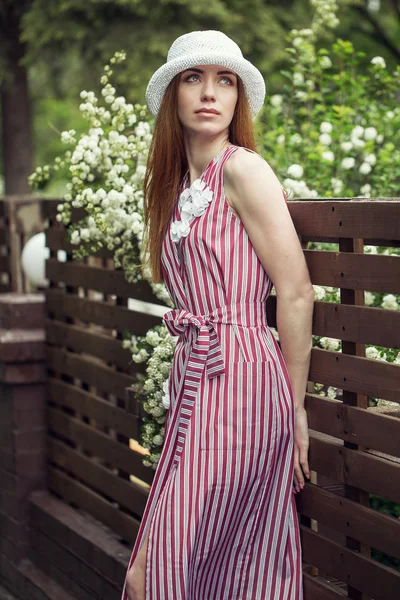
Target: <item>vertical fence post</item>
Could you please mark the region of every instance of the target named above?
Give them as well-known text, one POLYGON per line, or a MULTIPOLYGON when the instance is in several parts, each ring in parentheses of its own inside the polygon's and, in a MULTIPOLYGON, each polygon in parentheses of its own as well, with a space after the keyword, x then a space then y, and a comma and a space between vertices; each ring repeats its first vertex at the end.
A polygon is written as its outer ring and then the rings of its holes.
MULTIPOLYGON (((364 306, 364 290, 342 289, 341 287, 340 294, 341 303, 346 304, 364 306)), ((363 239, 359 238, 339 238, 339 252, 364 253, 363 239)), ((343 403, 350 406, 354 406, 365 409, 368 408, 368 396, 348 391, 343 389, 343 403)), ((345 483, 344 490, 344 496, 364 506, 369 506, 369 494, 345 483)), ((355 356, 365 356, 365 344, 361 344, 349 341, 342 341, 342 353, 355 356)), ((358 552, 364 556, 370 557, 370 548, 356 539, 346 536, 346 546, 349 548, 358 552)), ((368 596, 348 585, 348 597, 354 600, 370 600, 368 596)), ((350 442, 344 441, 344 447, 359 450, 364 450, 361 446, 350 442)))
POLYGON ((46 371, 44 359, 44 298, 42 294, 10 294, 0 294, 0 489, 0 578, 15 592, 17 587, 16 576, 16 565, 28 554, 29 542, 29 498, 32 491, 46 488, 46 435, 45 412, 45 387, 46 371))
POLYGON ((21 253, 24 245, 32 235, 43 231, 43 222, 41 212, 41 208, 42 200, 28 195, 10 195, 5 197, 4 202, 5 221, 4 225, 7 231, 8 242, 9 264, 10 290, 15 293, 29 292, 29 282, 22 271, 21 264, 21 253))
MULTIPOLYGON (((301 514, 300 515, 300 524, 309 528, 314 531, 318 531, 318 523, 316 520, 301 514)), ((308 380, 307 384, 306 393, 314 394, 314 382, 308 380)), ((309 480, 311 484, 317 484, 317 473, 310 469, 310 480, 309 480)), ((309 245, 309 241, 305 241, 300 237, 300 243, 303 250, 308 250, 309 245)), ((312 576, 317 577, 319 572, 318 568, 311 566, 309 572, 312 576)), ((307 410, 307 405, 305 400, 305 407, 307 410)))

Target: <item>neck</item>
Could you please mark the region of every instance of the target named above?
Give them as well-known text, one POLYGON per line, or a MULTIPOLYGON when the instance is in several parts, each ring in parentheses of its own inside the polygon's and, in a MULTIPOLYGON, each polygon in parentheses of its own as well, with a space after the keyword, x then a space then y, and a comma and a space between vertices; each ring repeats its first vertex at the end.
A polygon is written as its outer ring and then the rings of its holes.
POLYGON ((205 138, 201 139, 197 136, 190 136, 190 134, 185 135, 184 141, 187 160, 188 164, 189 180, 189 185, 190 185, 201 176, 208 164, 214 157, 218 155, 223 148, 230 144, 226 131, 222 134, 214 138, 205 138))

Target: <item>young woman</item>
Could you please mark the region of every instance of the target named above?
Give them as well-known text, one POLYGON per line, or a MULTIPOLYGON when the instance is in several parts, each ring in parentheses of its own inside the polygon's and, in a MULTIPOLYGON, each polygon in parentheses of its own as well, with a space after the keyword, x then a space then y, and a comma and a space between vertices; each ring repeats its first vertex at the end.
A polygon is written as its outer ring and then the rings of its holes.
POLYGON ((314 295, 305 260, 279 181, 266 161, 256 153, 252 120, 264 103, 265 87, 261 73, 243 57, 238 45, 220 31, 195 31, 177 38, 169 52, 167 62, 151 77, 145 97, 156 121, 145 181, 145 213, 150 264, 155 281, 164 281, 177 307, 163 316, 170 333, 179 336, 169 379, 170 404, 165 427, 165 440, 128 569, 122 600, 301 600, 303 596, 300 540, 294 493, 301 490, 308 475, 308 426, 304 402, 312 342, 311 330, 314 295), (277 320, 281 349, 266 321, 266 301, 274 284, 277 298, 277 320))

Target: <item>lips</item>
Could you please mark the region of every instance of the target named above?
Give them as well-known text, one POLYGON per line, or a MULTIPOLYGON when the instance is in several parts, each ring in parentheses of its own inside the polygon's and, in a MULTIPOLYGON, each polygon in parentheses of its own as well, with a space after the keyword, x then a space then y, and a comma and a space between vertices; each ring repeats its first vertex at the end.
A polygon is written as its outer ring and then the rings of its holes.
POLYGON ((217 110, 213 109, 209 109, 203 108, 205 109, 201 109, 195 112, 198 114, 199 113, 212 114, 216 114, 216 115, 220 114, 217 110))

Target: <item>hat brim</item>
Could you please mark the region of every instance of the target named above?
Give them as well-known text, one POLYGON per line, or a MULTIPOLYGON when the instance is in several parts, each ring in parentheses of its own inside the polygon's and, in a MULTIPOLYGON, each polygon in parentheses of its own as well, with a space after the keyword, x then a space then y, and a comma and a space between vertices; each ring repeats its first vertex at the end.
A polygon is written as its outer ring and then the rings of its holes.
POLYGON ((149 82, 146 91, 146 101, 149 108, 154 116, 158 114, 164 94, 171 80, 179 73, 191 67, 202 65, 208 65, 213 64, 223 66, 233 71, 240 77, 243 83, 253 119, 264 105, 266 90, 264 79, 259 70, 249 61, 243 57, 227 56, 226 53, 203 53, 191 54, 190 57, 182 57, 169 61, 162 66, 154 73, 149 82))

